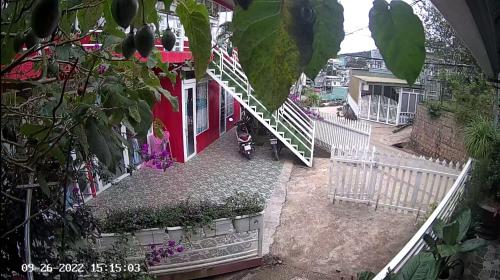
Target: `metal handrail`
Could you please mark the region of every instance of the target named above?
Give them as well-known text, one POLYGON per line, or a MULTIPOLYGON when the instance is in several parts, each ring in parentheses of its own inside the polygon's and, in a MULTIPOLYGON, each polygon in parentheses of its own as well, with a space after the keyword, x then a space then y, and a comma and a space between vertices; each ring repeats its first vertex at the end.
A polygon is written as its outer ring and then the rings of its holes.
MULTIPOLYGON (((239 63, 233 62, 226 58, 226 57, 230 57, 229 56, 224 50, 220 49, 214 49, 214 51, 219 57, 221 64, 220 69, 221 67, 223 72, 223 69, 228 69, 240 78, 242 76, 246 77, 246 75, 238 69, 241 69, 239 63), (224 67, 224 62, 225 62, 231 66, 235 65, 236 67, 224 67)), ((249 86, 250 91, 247 90, 247 96, 253 100, 259 105, 263 108, 266 108, 262 103, 251 94, 251 91, 253 91, 253 88, 249 84, 247 79, 243 79, 243 82, 247 83, 249 86)), ((306 138, 313 138, 309 131, 303 131, 305 130, 299 127, 300 130, 305 133, 306 138)), ((244 88, 239 82, 238 84, 234 78, 235 77, 231 77, 233 81, 237 83, 240 87, 244 88)), ((286 102, 282 106, 287 106, 286 102)), ((287 129, 289 132, 293 134, 289 129, 287 129)), ((276 121, 279 121, 279 118, 277 118, 276 121)), ((298 118, 294 116, 292 116, 296 119, 298 118)), ((302 144, 304 144, 303 141, 302 144)), ((299 140, 301 143, 300 139, 299 140)))

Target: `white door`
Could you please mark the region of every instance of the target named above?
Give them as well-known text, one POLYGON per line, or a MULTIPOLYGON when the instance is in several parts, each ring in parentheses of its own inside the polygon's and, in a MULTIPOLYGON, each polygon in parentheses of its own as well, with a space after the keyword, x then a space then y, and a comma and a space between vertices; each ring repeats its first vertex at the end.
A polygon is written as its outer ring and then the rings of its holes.
POLYGON ((194 78, 189 80, 183 80, 183 94, 182 98, 183 104, 183 133, 184 153, 185 161, 189 160, 192 157, 196 154, 196 125, 196 82, 194 78))

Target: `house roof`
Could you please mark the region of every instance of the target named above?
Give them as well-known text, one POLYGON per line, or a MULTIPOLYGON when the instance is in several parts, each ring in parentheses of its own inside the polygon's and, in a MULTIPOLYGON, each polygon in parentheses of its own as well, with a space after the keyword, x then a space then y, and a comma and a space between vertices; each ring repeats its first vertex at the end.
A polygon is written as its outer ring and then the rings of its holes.
POLYGON ((371 76, 357 75, 353 75, 353 77, 355 77, 364 81, 368 83, 377 83, 390 84, 407 85, 407 82, 404 80, 396 78, 387 77, 371 76))

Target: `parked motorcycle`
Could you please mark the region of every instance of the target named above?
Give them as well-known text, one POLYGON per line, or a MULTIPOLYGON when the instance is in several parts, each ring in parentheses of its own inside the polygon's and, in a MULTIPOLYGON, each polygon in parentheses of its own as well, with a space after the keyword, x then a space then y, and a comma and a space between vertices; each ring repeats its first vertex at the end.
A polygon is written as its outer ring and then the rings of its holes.
MULTIPOLYGON (((239 152, 248 159, 251 159, 252 155, 252 152, 255 150, 254 145, 251 134, 250 135, 248 120, 247 118, 242 118, 241 120, 236 123, 237 128, 236 129, 236 134, 239 147, 239 152)), ((230 118, 230 121, 232 121, 232 118, 230 118)))

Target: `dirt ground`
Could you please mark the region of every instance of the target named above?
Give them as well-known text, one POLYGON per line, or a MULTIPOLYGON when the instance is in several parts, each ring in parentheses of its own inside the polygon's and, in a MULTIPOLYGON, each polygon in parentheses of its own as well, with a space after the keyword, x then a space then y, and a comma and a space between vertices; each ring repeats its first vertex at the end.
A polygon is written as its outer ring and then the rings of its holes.
POLYGON ((373 209, 366 206, 348 203, 334 204, 327 197, 328 163, 328 159, 316 159, 313 169, 308 169, 297 167, 292 171, 292 177, 288 184, 287 197, 281 216, 281 223, 277 230, 271 250, 271 254, 282 258, 284 263, 289 264, 295 267, 330 275, 348 276, 364 270, 370 270, 376 272, 383 268, 411 237, 416 230, 413 216, 373 209))
POLYGON ((366 270, 377 272, 383 268, 413 235, 417 228, 414 224, 415 216, 396 213, 385 210, 375 210, 364 205, 358 205, 349 203, 333 204, 328 198, 328 168, 329 158, 315 158, 314 167, 308 168, 295 165, 286 188, 286 199, 281 214, 280 224, 278 225, 270 251, 271 256, 279 260, 279 265, 269 265, 256 269, 239 272, 231 275, 226 275, 216 279, 233 280, 239 279, 250 280, 278 279, 289 280, 340 279, 350 279, 358 272, 366 270))

